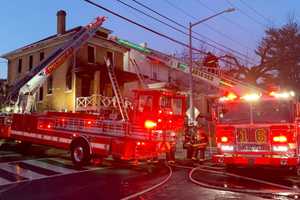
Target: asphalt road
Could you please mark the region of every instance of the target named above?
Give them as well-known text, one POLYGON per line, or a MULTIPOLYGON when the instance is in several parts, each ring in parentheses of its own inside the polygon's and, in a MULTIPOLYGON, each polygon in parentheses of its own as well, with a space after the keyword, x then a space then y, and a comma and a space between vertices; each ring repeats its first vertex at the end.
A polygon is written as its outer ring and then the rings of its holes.
MULTIPOLYGON (((163 164, 151 165, 142 164, 138 165, 131 165, 127 163, 117 163, 111 160, 107 160, 99 164, 93 164, 79 169, 74 167, 69 159, 68 152, 40 146, 33 146, 26 155, 18 153, 13 145, 4 146, 0 150, 0 199, 28 199, 32 200, 39 199, 54 200, 67 199, 120 199, 129 195, 140 191, 162 181, 168 174, 168 170, 163 164)), ((186 200, 201 199, 209 200, 230 199, 241 199, 245 200, 264 199, 295 199, 295 196, 253 195, 242 193, 218 190, 209 188, 201 187, 191 182, 188 176, 189 170, 177 167, 173 167, 173 174, 170 180, 161 187, 140 196, 136 199, 182 199, 186 200)), ((227 170, 221 167, 219 171, 228 172, 267 181, 274 183, 296 188, 300 187, 300 179, 290 172, 285 170, 255 169, 250 169, 238 168, 227 170)), ((198 171, 194 175, 195 179, 214 186, 222 186, 238 188, 262 190, 264 189, 279 190, 276 187, 221 174, 220 175, 198 171)), ((206 166, 210 166, 209 162, 206 166)))

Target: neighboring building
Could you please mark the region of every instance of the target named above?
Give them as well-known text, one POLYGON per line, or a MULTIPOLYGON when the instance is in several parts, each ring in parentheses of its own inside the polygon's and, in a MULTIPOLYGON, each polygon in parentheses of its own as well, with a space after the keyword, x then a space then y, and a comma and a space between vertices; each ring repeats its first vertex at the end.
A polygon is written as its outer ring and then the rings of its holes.
MULTIPOLYGON (((77 53, 70 58, 49 77, 47 81, 43 86, 39 88, 36 99, 37 103, 36 106, 38 111, 50 110, 63 111, 74 111, 85 105, 80 104, 80 100, 87 97, 103 95, 104 96, 113 96, 111 84, 107 74, 104 57, 111 57, 116 68, 116 72, 121 89, 126 81, 135 80, 136 76, 123 70, 123 54, 129 50, 107 39, 111 31, 101 27, 93 38, 88 41, 88 43, 81 47, 77 53)), ((73 35, 79 31, 82 27, 78 27, 68 30, 65 29, 65 21, 66 15, 65 11, 58 11, 57 16, 57 34, 51 36, 1 56, 8 60, 8 85, 12 86, 27 73, 40 63, 44 59, 55 49, 59 47, 69 40, 73 35)))

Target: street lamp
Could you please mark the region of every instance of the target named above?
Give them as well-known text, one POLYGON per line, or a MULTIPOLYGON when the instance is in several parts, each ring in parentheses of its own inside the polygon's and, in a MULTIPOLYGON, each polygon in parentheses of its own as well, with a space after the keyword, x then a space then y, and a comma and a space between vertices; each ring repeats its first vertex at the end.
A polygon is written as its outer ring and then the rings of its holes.
POLYGON ((192 49, 193 51, 192 44, 192 28, 197 25, 204 22, 209 20, 213 18, 222 14, 232 12, 236 10, 233 8, 229 8, 225 10, 224 10, 213 15, 203 19, 197 22, 193 23, 190 22, 189 25, 189 65, 190 75, 189 79, 190 95, 190 122, 194 127, 195 121, 194 105, 193 100, 193 81, 192 70, 193 66, 192 55, 193 54, 192 49))

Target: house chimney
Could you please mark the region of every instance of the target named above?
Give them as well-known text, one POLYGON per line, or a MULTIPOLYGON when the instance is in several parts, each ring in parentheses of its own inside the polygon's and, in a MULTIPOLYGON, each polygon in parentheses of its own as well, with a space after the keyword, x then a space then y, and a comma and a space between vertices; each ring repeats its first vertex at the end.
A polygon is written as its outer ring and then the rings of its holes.
POLYGON ((59 10, 57 13, 57 34, 60 35, 65 33, 66 29, 66 12, 63 10, 59 10))

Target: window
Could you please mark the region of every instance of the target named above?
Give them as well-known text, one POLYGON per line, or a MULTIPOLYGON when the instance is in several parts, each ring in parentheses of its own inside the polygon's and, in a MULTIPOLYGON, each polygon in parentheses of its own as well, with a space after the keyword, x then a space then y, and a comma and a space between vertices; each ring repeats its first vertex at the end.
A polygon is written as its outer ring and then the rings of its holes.
POLYGON ((38 101, 42 101, 43 99, 43 87, 42 85, 39 89, 38 101))
POLYGON ((21 73, 22 71, 22 59, 19 59, 18 62, 18 73, 21 73))
POLYGON ((72 68, 71 65, 68 69, 67 73, 66 74, 66 90, 72 90, 72 68))
POLYGON ((51 76, 49 76, 47 80, 47 94, 52 94, 53 92, 53 77, 51 76))
POLYGON ((42 61, 43 60, 45 56, 44 52, 40 52, 40 61, 42 61))
POLYGON ((91 46, 88 46, 88 63, 95 63, 95 48, 91 46))
POLYGON ((29 69, 30 71, 33 67, 33 55, 29 56, 29 69))
POLYGON ((111 52, 107 52, 107 56, 106 54, 107 58, 108 59, 111 61, 111 66, 114 66, 114 60, 113 53, 111 52))
POLYGON ((138 110, 140 112, 148 112, 152 110, 153 102, 152 96, 148 95, 142 95, 139 97, 139 101, 138 110))

